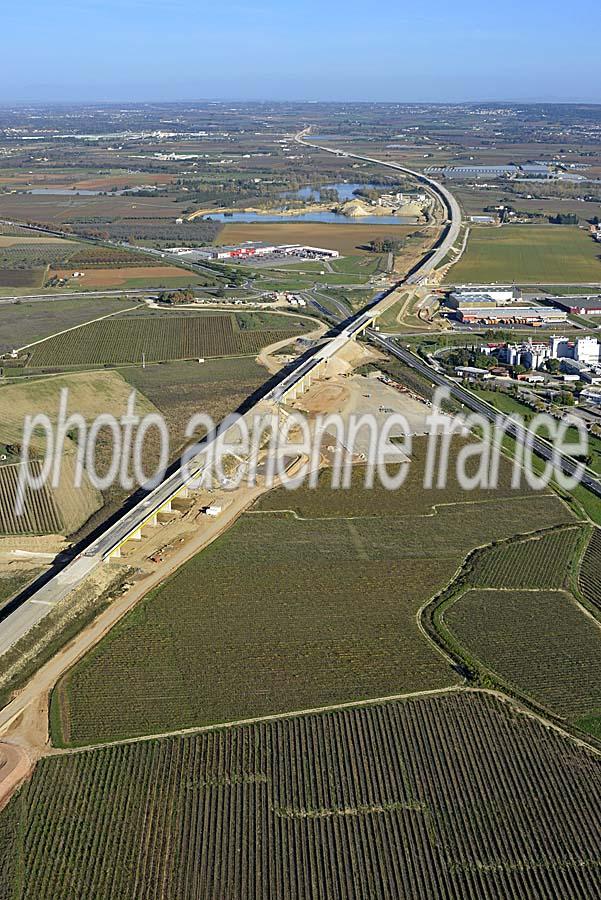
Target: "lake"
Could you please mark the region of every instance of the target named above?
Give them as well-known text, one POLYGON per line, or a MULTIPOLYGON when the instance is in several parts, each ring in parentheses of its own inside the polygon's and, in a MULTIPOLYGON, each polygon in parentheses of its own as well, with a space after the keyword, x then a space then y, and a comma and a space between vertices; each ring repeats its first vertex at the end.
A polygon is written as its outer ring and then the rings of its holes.
MULTIPOLYGON (((279 214, 275 212, 256 213, 244 212, 230 214, 216 213, 203 217, 223 222, 262 222, 266 223, 283 222, 307 222, 331 224, 344 224, 349 225, 360 224, 405 225, 417 224, 418 218, 389 215, 369 215, 357 217, 351 217, 327 211, 320 211, 297 214, 288 214, 284 211, 279 214)), ((281 198, 290 198, 308 200, 313 196, 319 203, 322 189, 336 190, 342 202, 354 199, 354 190, 361 188, 371 189, 385 187, 376 183, 349 183, 343 182, 330 184, 317 187, 306 186, 295 191, 287 191, 280 194, 281 198)))
POLYGON ((342 202, 349 200, 355 199, 354 191, 361 188, 371 189, 384 188, 384 185, 373 183, 348 183, 344 182, 324 185, 320 187, 314 187, 308 186, 301 188, 296 191, 286 191, 279 194, 283 198, 287 197, 290 198, 307 200, 313 196, 319 201, 321 200, 321 189, 336 190, 342 202))

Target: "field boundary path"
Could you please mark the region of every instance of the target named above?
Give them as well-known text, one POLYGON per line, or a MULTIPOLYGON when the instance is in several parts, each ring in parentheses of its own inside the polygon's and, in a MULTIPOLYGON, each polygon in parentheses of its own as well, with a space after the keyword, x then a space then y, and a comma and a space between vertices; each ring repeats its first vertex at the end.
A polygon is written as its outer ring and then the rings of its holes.
POLYGON ((88 326, 138 309, 138 305, 125 308, 105 315, 67 328, 26 345, 14 351, 19 354, 33 347, 43 343, 48 340, 61 336, 68 333, 88 326))
POLYGON ((148 593, 160 584, 193 556, 209 545, 234 523, 237 519, 266 489, 261 486, 241 492, 224 511, 221 518, 209 521, 198 537, 187 542, 181 550, 166 560, 164 564, 138 582, 111 604, 87 627, 74 638, 40 669, 20 692, 0 712, 0 736, 6 734, 27 708, 42 696, 46 698, 57 680, 105 635, 131 609, 148 593))

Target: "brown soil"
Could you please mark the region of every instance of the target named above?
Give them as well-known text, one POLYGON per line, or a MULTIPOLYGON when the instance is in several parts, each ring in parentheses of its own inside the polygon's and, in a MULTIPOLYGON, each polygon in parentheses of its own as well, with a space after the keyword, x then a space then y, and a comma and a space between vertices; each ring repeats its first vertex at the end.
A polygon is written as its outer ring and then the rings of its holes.
POLYGON ((0 747, 0 811, 4 808, 17 788, 33 771, 34 761, 23 748, 9 742, 1 742, 0 747))
POLYGON ((350 224, 330 224, 301 222, 297 223, 279 223, 242 223, 226 224, 218 238, 218 244, 237 244, 243 241, 252 240, 279 243, 297 243, 337 250, 344 255, 368 253, 365 246, 370 240, 393 236, 399 239, 416 230, 417 226, 350 224))
POLYGON ((349 393, 348 389, 345 385, 327 382, 321 385, 316 385, 301 399, 297 405, 301 406, 307 413, 316 415, 339 411, 348 401, 349 397, 349 393))
POLYGON ((79 270, 85 273, 83 278, 71 279, 74 269, 53 270, 53 274, 60 278, 70 278, 72 284, 78 283, 83 288, 98 288, 119 286, 132 279, 145 279, 154 285, 160 285, 163 280, 178 279, 185 279, 188 275, 192 283, 195 279, 195 274, 173 266, 138 266, 134 267, 89 269, 83 268, 79 270))
POLYGON ((174 182, 175 176, 164 174, 143 174, 136 175, 114 176, 105 176, 94 179, 86 179, 78 181, 71 185, 72 189, 87 190, 108 190, 114 187, 122 188, 129 186, 136 186, 148 184, 166 184, 174 182))

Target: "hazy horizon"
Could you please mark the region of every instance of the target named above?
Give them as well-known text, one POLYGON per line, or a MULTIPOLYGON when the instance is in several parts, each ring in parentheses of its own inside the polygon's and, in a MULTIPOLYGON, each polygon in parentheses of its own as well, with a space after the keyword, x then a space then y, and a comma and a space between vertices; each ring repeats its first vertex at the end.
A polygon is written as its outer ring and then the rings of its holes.
POLYGON ((600 99, 596 72, 597 46, 601 14, 597 3, 580 3, 578 19, 566 16, 563 6, 538 0, 524 5, 511 0, 501 7, 485 8, 474 0, 464 0, 453 6, 434 0, 426 9, 407 12, 395 4, 369 11, 356 0, 333 0, 327 5, 308 0, 300 8, 284 7, 269 0, 249 4, 231 3, 226 12, 215 6, 193 4, 190 0, 103 0, 59 0, 52 4, 34 0, 25 6, 9 5, 3 14, 4 48, 0 103, 91 102, 189 102, 210 96, 228 102, 302 102, 387 102, 426 103, 491 102, 491 98, 509 98, 498 102, 597 103, 600 99))
POLYGON ((248 97, 241 96, 207 97, 185 97, 177 96, 161 98, 154 97, 134 98, 121 96, 109 99, 95 97, 63 98, 0 99, 0 107, 57 106, 105 105, 109 106, 130 105, 227 104, 231 103, 250 104, 339 105, 349 104, 356 105, 416 105, 439 106, 486 105, 490 104, 509 105, 548 105, 567 106, 571 105, 595 107, 601 105, 601 100, 537 98, 494 97, 468 98, 449 100, 407 99, 403 98, 386 100, 376 98, 370 99, 359 99, 351 97, 330 99, 324 98, 248 97))

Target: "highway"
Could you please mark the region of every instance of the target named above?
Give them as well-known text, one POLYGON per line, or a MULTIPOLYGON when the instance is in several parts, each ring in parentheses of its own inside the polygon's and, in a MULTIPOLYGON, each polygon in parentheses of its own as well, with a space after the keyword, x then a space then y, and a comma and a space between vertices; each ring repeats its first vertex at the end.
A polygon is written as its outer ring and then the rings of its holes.
MULTIPOLYGON (((415 354, 399 345, 397 336, 392 337, 381 333, 372 328, 366 328, 365 335, 369 341, 416 371, 433 385, 448 388, 451 396, 470 410, 482 415, 491 422, 497 422, 504 427, 508 435, 524 442, 529 434, 528 429, 522 427, 509 416, 505 415, 451 378, 433 368, 415 354)), ((530 438, 533 450, 542 460, 550 461, 555 458, 556 462, 566 474, 573 475, 580 467, 571 457, 564 454, 554 455, 552 446, 546 441, 538 437, 530 438)), ((601 482, 588 471, 584 471, 580 482, 597 496, 601 497, 601 482)), ((340 318, 312 297, 311 303, 321 314, 330 319, 333 323, 340 322, 340 318)))
MULTIPOLYGON (((507 434, 523 442, 529 434, 528 430, 522 427, 509 416, 502 413, 454 380, 433 368, 415 354, 399 345, 397 336, 392 337, 380 333, 373 328, 366 328, 365 335, 369 341, 419 373, 434 386, 447 387, 452 397, 469 409, 482 415, 491 422, 496 422, 502 424, 507 434)), ((533 452, 548 462, 554 458, 552 446, 540 437, 531 438, 533 452)), ((581 483, 597 496, 601 497, 601 482, 586 470, 582 475, 581 483)), ((564 454, 556 456, 556 461, 565 473, 572 475, 580 468, 572 458, 564 454)), ((310 302, 323 316, 335 323, 342 320, 323 305, 313 297, 310 302)))
MULTIPOLYGON (((55 604, 73 590, 126 539, 150 522, 166 504, 202 473, 205 460, 199 455, 218 439, 214 433, 199 444, 199 453, 186 471, 180 466, 137 504, 125 512, 96 539, 22 603, 17 603, 5 617, 0 616, 0 655, 7 650, 35 624, 39 623, 55 604)), ((274 376, 257 395, 254 405, 246 414, 250 414, 257 404, 266 398, 276 402, 303 377, 333 356, 373 318, 373 314, 362 311, 330 335, 330 339, 304 354, 293 368, 274 376)))
MULTIPOLYGON (((79 585, 130 535, 152 520, 159 510, 194 478, 199 476, 199 468, 194 469, 189 478, 180 467, 136 505, 124 513, 73 560, 67 563, 21 602, 18 597, 11 605, 10 612, 0 619, 0 656, 34 625, 40 622, 53 606, 79 585)), ((276 402, 292 386, 336 353, 339 348, 366 325, 366 312, 376 310, 378 303, 401 285, 396 285, 387 292, 377 294, 371 302, 355 316, 351 317, 331 337, 330 342, 301 357, 294 369, 283 373, 273 388, 273 381, 258 398, 256 403, 268 395, 276 402)), ((447 211, 448 219, 445 229, 435 248, 413 270, 404 283, 416 284, 444 258, 455 241, 461 224, 461 213, 458 203, 449 191, 432 179, 399 165, 354 154, 345 155, 404 172, 425 184, 437 194, 447 211)), ((333 317, 339 323, 345 318, 346 308, 337 302, 336 307, 342 315, 333 317)), ((307 144, 332 153, 340 151, 307 144)), ((331 318, 331 312, 314 301, 331 318)), ((205 441, 205 448, 210 440, 216 440, 215 436, 205 441)), ((302 143, 302 133, 296 137, 302 143)))
POLYGON ((444 230, 437 244, 405 280, 405 284, 418 284, 443 261, 455 243, 459 235, 462 222, 462 213, 458 202, 454 196, 445 186, 422 173, 393 162, 382 160, 343 150, 313 143, 306 139, 308 129, 295 135, 295 140, 302 145, 333 154, 359 160, 386 167, 410 176, 423 184, 439 198, 447 215, 447 222, 444 230))
MULTIPOLYGON (((449 388, 451 396, 469 409, 482 415, 491 422, 498 422, 503 425, 509 435, 524 443, 530 433, 527 428, 522 427, 509 416, 502 413, 450 378, 434 369, 410 351, 399 346, 394 339, 380 334, 373 329, 367 329, 366 334, 370 341, 415 370, 435 385, 449 388)), ((530 438, 533 451, 544 460, 551 461, 554 457, 553 447, 547 442, 539 437, 530 438)), ((556 461, 564 473, 572 475, 579 469, 579 465, 570 457, 564 454, 557 454, 556 461)), ((601 497, 601 482, 585 471, 581 480, 582 484, 597 496, 601 497)))
POLYGON ((52 294, 40 294, 5 296, 0 298, 0 305, 13 305, 17 303, 48 302, 56 300, 73 299, 83 298, 89 300, 100 297, 117 297, 142 295, 146 295, 156 289, 150 288, 144 289, 118 290, 72 292, 64 292, 52 294))
MULTIPOLYGON (((330 153, 369 162, 397 170, 409 175, 428 186, 440 199, 447 211, 448 219, 446 228, 433 253, 428 254, 414 269, 404 284, 419 284, 425 276, 440 264, 455 243, 460 231, 462 219, 460 206, 451 192, 443 185, 421 173, 395 163, 380 160, 348 151, 316 144, 306 140, 308 129, 296 135, 296 140, 301 144, 330 153)), ((471 410, 484 416, 490 421, 502 422, 509 435, 521 441, 525 440, 529 432, 493 407, 443 374, 438 372, 414 354, 398 345, 393 338, 382 335, 373 328, 368 328, 365 333, 369 340, 418 372, 432 383, 449 389, 451 396, 471 410)), ((534 436, 531 446, 537 455, 547 461, 554 458, 553 447, 543 439, 534 436)), ((601 497, 601 482, 586 470, 581 479, 583 485, 597 496, 601 497)), ((579 467, 571 457, 562 454, 555 457, 562 470, 572 476, 579 467)), ((334 321, 340 320, 313 298, 312 303, 325 315, 334 321)), ((393 290, 403 286, 399 284, 393 290)))
MULTIPOLYGON (((416 285, 444 258, 455 241, 461 224, 461 214, 458 204, 446 188, 429 178, 399 165, 354 154, 345 155, 402 171, 429 185, 439 196, 447 209, 449 220, 434 252, 430 251, 405 280, 383 293, 378 293, 370 303, 356 315, 347 318, 344 305, 335 304, 341 315, 336 315, 312 297, 310 302, 338 326, 329 336, 328 340, 302 356, 295 365, 272 379, 254 399, 254 405, 266 398, 278 402, 286 392, 334 355, 349 340, 363 330, 370 341, 420 373, 432 383, 448 387, 452 396, 469 408, 486 416, 489 420, 504 419, 508 434, 524 439, 526 431, 455 382, 432 368, 413 354, 402 348, 391 338, 381 334, 369 325, 380 304, 394 291, 403 286, 416 285)), ((199 459, 188 475, 179 467, 131 509, 127 510, 82 552, 56 572, 32 594, 14 602, 8 614, 0 618, 0 656, 35 624, 40 622, 56 603, 77 587, 127 538, 153 519, 157 512, 203 470, 199 459)), ((546 461, 552 458, 552 447, 539 438, 534 438, 533 450, 546 461)), ((601 484, 586 472, 582 481, 596 496, 601 496, 601 484)), ((559 462, 564 471, 572 475, 578 466, 571 457, 561 456, 559 462)), ((214 434, 204 441, 203 449, 217 438, 214 434)), ((331 148, 318 147, 329 152, 339 153, 331 148)))

